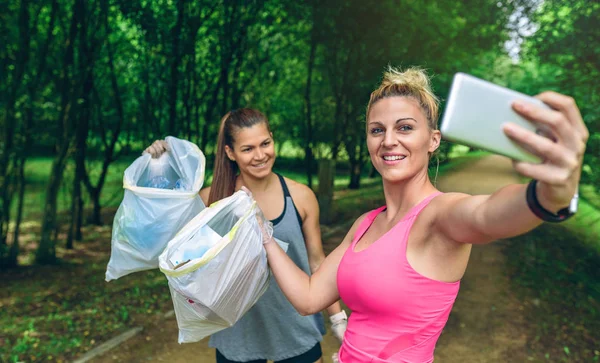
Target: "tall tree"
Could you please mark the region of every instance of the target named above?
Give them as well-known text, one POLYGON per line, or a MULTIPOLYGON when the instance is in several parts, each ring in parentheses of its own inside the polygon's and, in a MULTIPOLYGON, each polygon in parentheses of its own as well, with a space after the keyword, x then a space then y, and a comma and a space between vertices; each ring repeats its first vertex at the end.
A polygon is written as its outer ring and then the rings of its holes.
POLYGON ((56 136, 57 153, 53 161, 47 186, 42 221, 40 241, 36 254, 36 262, 43 264, 50 264, 56 262, 57 207, 58 192, 61 184, 73 137, 72 132, 77 105, 75 99, 77 95, 76 89, 77 85, 73 70, 75 55, 75 43, 79 27, 79 21, 84 15, 84 0, 74 0, 69 30, 65 40, 65 51, 63 63, 59 79, 57 80, 61 94, 61 104, 58 122, 60 127, 56 136))

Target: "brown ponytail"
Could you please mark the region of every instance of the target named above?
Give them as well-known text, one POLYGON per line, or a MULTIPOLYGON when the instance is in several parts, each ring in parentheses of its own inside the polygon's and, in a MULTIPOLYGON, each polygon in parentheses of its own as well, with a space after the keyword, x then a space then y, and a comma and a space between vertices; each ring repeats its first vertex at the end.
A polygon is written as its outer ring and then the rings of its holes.
POLYGON ((265 123, 270 133, 269 123, 267 119, 262 113, 257 110, 248 108, 243 108, 228 112, 221 120, 217 143, 217 147, 213 171, 213 177, 208 200, 209 205, 217 201, 232 195, 235 190, 237 167, 236 162, 229 159, 226 152, 225 145, 233 150, 234 134, 238 129, 243 128, 251 127, 257 124, 265 123))

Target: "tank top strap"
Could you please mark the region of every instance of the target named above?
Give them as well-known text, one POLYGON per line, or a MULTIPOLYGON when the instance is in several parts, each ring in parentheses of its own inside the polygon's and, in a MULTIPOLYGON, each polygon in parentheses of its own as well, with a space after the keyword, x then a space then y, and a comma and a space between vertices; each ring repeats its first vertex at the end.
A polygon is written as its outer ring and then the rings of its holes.
POLYGON ((286 182, 283 176, 279 173, 275 173, 278 177, 283 190, 284 200, 284 210, 282 214, 277 219, 270 221, 274 224, 279 223, 284 216, 287 210, 288 202, 288 197, 292 206, 298 222, 302 229, 303 222, 299 212, 296 207, 286 182))
POLYGON ((444 193, 440 192, 435 192, 430 195, 424 199, 412 208, 407 214, 407 215, 402 218, 404 220, 418 215, 431 201, 433 199, 439 195, 444 193))
POLYGON ((369 212, 362 222, 359 225, 356 231, 352 243, 352 247, 359 240, 368 229, 371 225, 379 213, 386 209, 386 205, 383 206, 369 212))
POLYGON ((284 195, 284 199, 286 197, 291 197, 291 195, 288 188, 284 178, 281 174, 277 173, 275 173, 278 177, 283 190, 284 195))

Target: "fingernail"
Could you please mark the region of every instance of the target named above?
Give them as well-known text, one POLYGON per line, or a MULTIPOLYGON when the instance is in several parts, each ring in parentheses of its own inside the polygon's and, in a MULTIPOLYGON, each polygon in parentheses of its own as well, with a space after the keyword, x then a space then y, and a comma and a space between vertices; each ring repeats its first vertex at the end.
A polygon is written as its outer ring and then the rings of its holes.
POLYGON ((526 111, 527 109, 527 107, 523 102, 519 101, 515 101, 513 104, 513 106, 516 110, 521 111, 526 111))

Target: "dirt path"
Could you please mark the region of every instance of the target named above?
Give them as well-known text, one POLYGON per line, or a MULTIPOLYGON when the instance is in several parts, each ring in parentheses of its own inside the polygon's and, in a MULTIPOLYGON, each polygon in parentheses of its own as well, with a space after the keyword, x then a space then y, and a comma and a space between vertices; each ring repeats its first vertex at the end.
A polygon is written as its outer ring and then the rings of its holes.
MULTIPOLYGON (((521 312, 522 308, 510 291, 508 278, 504 272, 505 259, 501 251, 501 243, 480 247, 474 246, 469 266, 447 326, 439 341, 436 351, 436 362, 525 362, 528 358, 525 346, 526 335, 521 323, 524 319, 521 312)), ((163 321, 161 325, 147 326, 141 334, 115 349, 96 359, 92 362, 126 362, 163 361, 173 363, 214 362, 214 350, 208 348, 206 340, 193 344, 177 345, 177 327, 175 318, 171 317, 163 321)), ((442 191, 458 191, 473 194, 489 193, 506 184, 519 180, 511 170, 510 162, 505 158, 497 156, 489 156, 444 177, 439 179, 438 186, 442 191)), ((326 363, 331 361, 331 354, 339 348, 334 338, 328 333, 323 342, 324 358, 326 363)), ((324 241, 325 252, 330 252, 345 234, 340 231, 324 241)))
MULTIPOLYGON (((527 336, 522 323, 524 319, 522 306, 511 292, 508 277, 505 271, 505 255, 501 252, 502 241, 490 245, 474 246, 466 273, 461 283, 461 288, 447 325, 438 342, 435 356, 436 362, 527 362, 528 358, 525 345, 527 336)), ((511 163, 508 159, 498 156, 489 156, 441 179, 438 184, 439 190, 463 192, 471 194, 483 194, 492 192, 506 184, 519 182, 519 176, 512 171, 511 163)))

